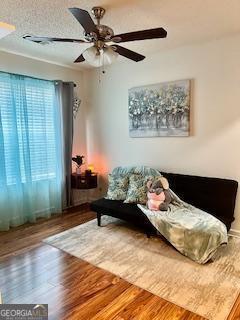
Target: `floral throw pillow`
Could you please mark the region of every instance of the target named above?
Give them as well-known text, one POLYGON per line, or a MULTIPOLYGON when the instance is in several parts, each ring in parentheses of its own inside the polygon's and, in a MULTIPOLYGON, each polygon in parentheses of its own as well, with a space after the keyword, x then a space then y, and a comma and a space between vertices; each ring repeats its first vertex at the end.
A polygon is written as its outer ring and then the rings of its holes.
POLYGON ((109 174, 108 178, 109 182, 109 185, 107 195, 105 198, 111 200, 125 200, 127 195, 128 189, 129 180, 128 176, 116 176, 109 174))
POLYGON ((147 200, 147 181, 152 180, 155 178, 152 176, 144 176, 137 174, 132 174, 129 178, 129 185, 126 200, 123 202, 128 203, 133 203, 146 204, 147 200))

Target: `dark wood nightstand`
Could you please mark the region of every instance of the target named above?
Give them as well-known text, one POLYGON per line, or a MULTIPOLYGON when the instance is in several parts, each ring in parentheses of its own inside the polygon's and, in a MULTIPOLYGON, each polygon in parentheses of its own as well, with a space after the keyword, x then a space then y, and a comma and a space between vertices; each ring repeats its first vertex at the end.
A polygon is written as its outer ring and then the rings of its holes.
POLYGON ((97 173, 85 174, 86 173, 80 174, 72 173, 71 178, 71 187, 74 189, 92 189, 97 188, 97 173))

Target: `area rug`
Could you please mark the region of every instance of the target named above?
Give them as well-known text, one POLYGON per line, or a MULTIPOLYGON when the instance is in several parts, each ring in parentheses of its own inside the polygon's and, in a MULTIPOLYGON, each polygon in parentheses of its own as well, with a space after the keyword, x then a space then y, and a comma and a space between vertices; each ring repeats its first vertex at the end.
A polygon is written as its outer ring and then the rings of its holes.
POLYGON ((122 221, 108 217, 103 217, 103 227, 97 227, 96 219, 46 239, 44 242, 50 244, 90 263, 119 276, 127 281, 190 311, 212 320, 225 320, 230 312, 237 297, 240 292, 240 239, 230 237, 228 246, 220 248, 215 257, 215 261, 204 265, 200 265, 183 256, 167 243, 158 237, 147 238, 141 231, 131 228, 122 221))

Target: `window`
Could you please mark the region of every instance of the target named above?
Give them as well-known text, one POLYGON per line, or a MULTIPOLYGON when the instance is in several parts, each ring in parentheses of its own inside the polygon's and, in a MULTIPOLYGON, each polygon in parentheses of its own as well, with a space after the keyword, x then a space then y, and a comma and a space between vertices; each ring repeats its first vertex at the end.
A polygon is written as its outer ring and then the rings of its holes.
MULTIPOLYGON (((5 169, 0 171, 0 175, 5 174, 5 180, 8 185, 13 185, 19 183, 25 183, 29 181, 35 181, 55 178, 57 173, 56 170, 57 140, 58 132, 56 124, 55 95, 55 90, 54 83, 50 81, 41 80, 23 76, 9 74, 0 72, 0 147, 1 165, 5 169)), ((4 178, 0 176, 0 180, 4 178)))

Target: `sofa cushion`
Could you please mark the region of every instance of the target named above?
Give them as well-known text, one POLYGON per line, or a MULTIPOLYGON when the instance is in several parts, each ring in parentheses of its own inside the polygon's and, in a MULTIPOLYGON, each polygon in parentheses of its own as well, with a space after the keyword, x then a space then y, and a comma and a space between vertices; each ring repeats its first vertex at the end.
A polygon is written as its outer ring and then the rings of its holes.
POLYGON ((153 180, 155 178, 152 176, 144 176, 137 174, 133 174, 129 176, 129 183, 127 195, 126 199, 123 203, 131 203, 146 204, 147 200, 147 183, 149 180, 153 180))
POLYGON ((108 175, 109 185, 107 194, 106 199, 115 200, 125 200, 127 195, 129 179, 128 176, 118 176, 110 174, 108 175))

